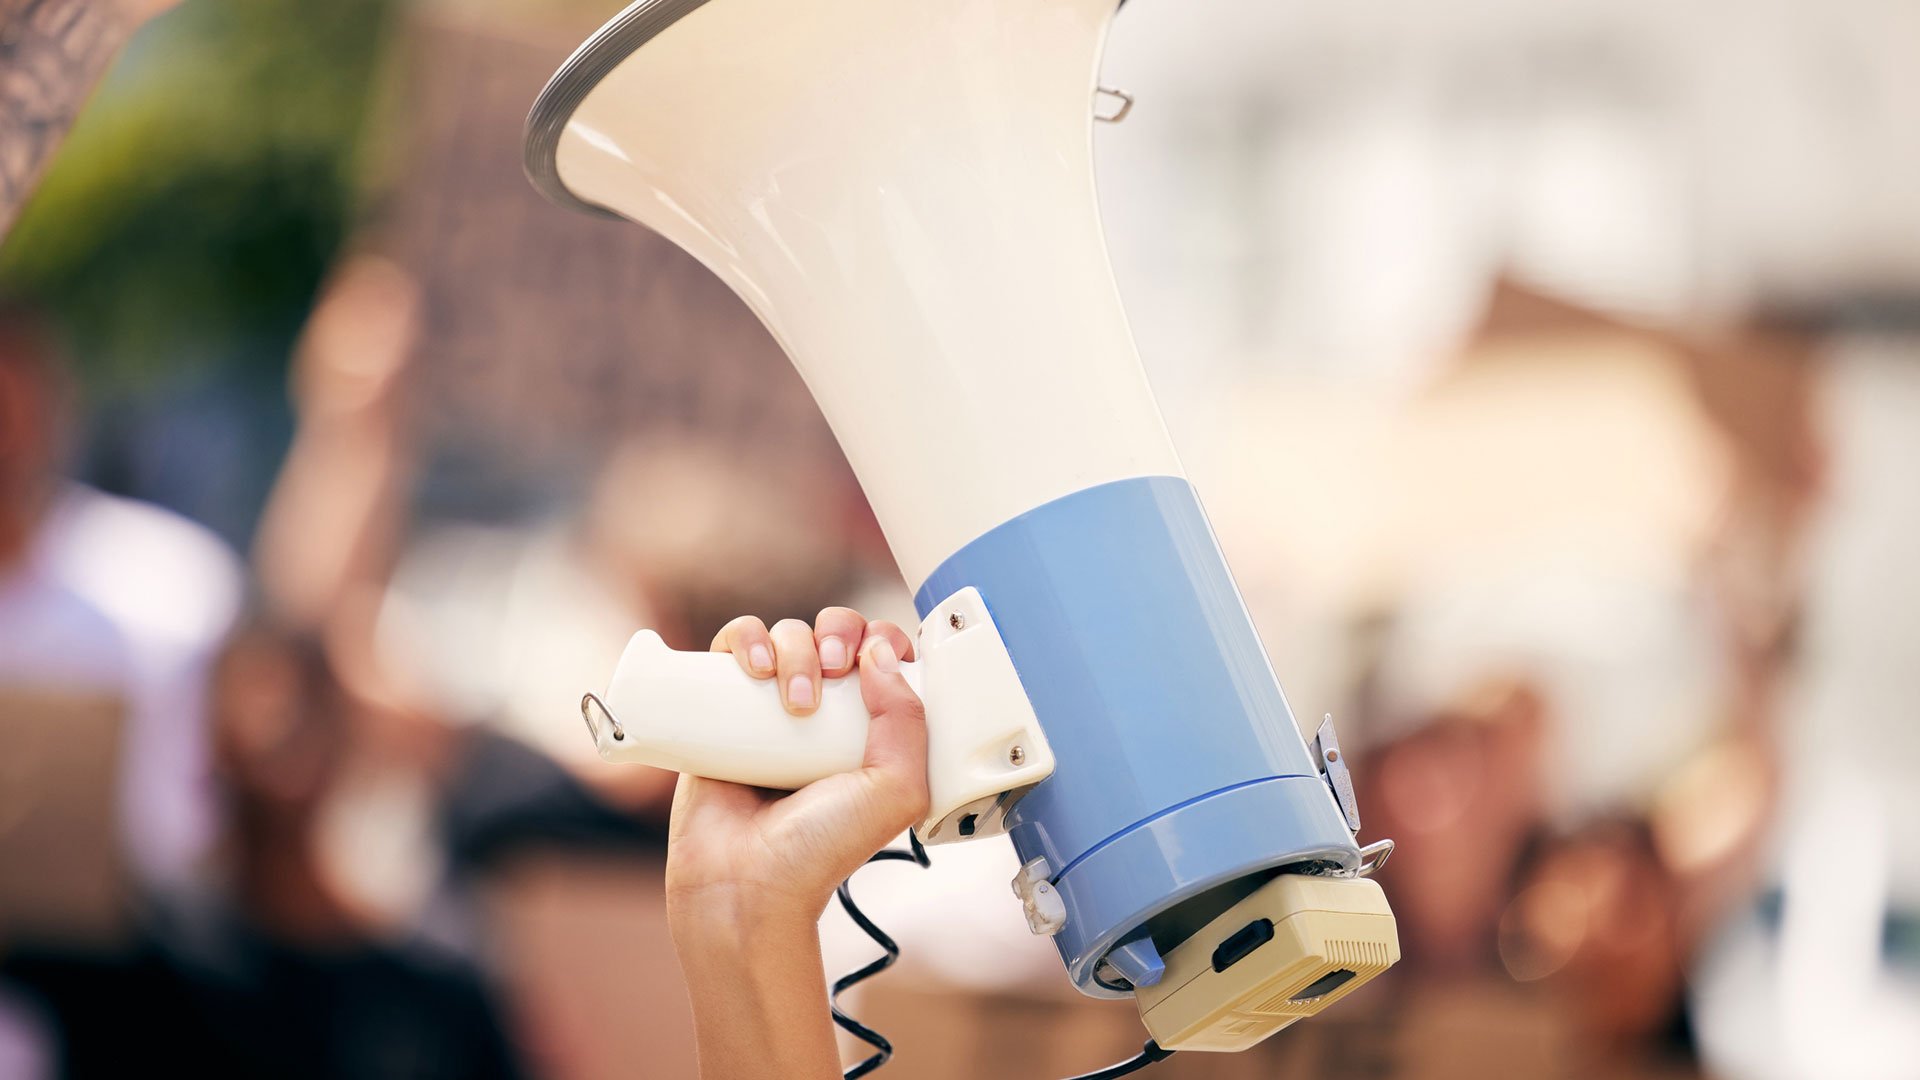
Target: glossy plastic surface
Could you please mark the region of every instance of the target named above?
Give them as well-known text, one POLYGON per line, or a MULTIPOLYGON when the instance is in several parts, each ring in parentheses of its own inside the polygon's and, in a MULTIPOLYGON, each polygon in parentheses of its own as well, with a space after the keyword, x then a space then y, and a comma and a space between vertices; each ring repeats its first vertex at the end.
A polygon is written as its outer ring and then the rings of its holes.
MULTIPOLYGON (((633 635, 608 686, 604 719, 586 712, 600 757, 778 790, 792 790, 833 774, 861 767, 869 723, 858 673, 822 680, 820 706, 804 717, 785 711, 774 679, 751 679, 728 654, 674 651, 653 631, 633 635)), ((919 662, 902 663, 901 673, 926 704, 929 812, 916 829, 929 845, 996 835, 1004 830, 1005 795, 1025 789, 1049 776, 1054 760, 990 615, 976 590, 966 589, 944 599, 919 629, 919 662)))
POLYGON ((1068 909, 1067 926, 1055 939, 1075 983, 1093 993, 1093 964, 1148 917, 1205 889, 1272 866, 1322 859, 1357 868, 1359 854, 1329 790, 1313 765, 1191 485, 1177 477, 1148 477, 1101 485, 1049 503, 993 529, 944 562, 916 596, 924 614, 939 598, 971 584, 985 597, 1056 758, 1055 773, 1014 807, 1008 826, 1022 861, 1044 856, 1068 909))
POLYGON ((1241 1051, 1348 996, 1397 962, 1400 956, 1396 922, 1378 883, 1372 881, 1287 874, 1277 877, 1221 914, 1166 957, 1163 977, 1137 995, 1143 1021, 1161 1046, 1178 1050, 1241 1051))
POLYGON ((646 224, 695 254, 750 304, 794 361, 842 443, 909 582, 922 581, 921 610, 970 584, 981 588, 1056 757, 1057 772, 1018 803, 1008 820, 1022 858, 1046 857, 1070 912, 1057 942, 1074 982, 1092 994, 1095 963, 1152 914, 1232 877, 1307 858, 1357 865, 1358 854, 1305 749, 1193 493, 1185 483, 1141 369, 1108 264, 1094 194, 1091 117, 1098 62, 1116 0, 970 0, 961 4, 878 0, 641 0, 612 25, 568 63, 574 75, 539 116, 558 124, 551 178, 576 199, 646 224))
MULTIPOLYGON (((1115 0, 969 0, 965 4, 858 0, 708 0, 653 34, 590 86, 554 96, 561 103, 580 95, 555 144, 555 175, 571 195, 645 224, 685 247, 735 289, 781 342, 820 404, 875 510, 907 582, 919 582, 961 545, 1013 516, 1064 494, 1118 478, 1180 472, 1136 353, 1107 260, 1094 190, 1091 121, 1096 69, 1115 0)), ((629 7, 624 25, 645 26, 637 16, 687 7, 655 1, 629 7)), ((585 73, 600 70, 591 52, 569 63, 585 73)))

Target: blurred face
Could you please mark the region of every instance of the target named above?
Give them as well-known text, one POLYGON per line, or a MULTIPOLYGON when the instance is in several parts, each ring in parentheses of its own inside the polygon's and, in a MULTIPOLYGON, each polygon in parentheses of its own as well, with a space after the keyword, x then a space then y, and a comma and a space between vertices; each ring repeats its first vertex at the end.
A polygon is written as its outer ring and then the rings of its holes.
POLYGON ((317 646, 284 640, 265 633, 248 633, 231 645, 215 675, 213 712, 216 758, 221 777, 243 806, 288 811, 308 811, 315 807, 332 785, 344 753, 347 728, 346 701, 317 646))

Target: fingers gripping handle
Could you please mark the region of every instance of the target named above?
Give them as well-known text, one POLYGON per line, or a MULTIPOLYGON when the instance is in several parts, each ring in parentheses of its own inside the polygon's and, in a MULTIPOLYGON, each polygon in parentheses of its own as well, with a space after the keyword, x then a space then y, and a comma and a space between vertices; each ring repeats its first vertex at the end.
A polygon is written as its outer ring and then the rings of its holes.
MULTIPOLYGON (((607 761, 638 763, 766 788, 792 790, 828 775, 860 768, 869 721, 857 675, 824 679, 820 706, 809 716, 793 716, 782 707, 777 680, 749 678, 728 653, 674 651, 654 631, 644 630, 631 637, 607 693, 607 708, 618 720, 619 732, 609 724, 594 732, 600 756, 607 761)), ((918 693, 922 687, 921 664, 901 663, 901 673, 918 693)))
MULTIPOLYGON (((824 681, 819 709, 799 718, 784 711, 775 680, 753 680, 726 654, 674 651, 650 630, 632 637, 610 684, 603 710, 591 695, 582 706, 601 757, 786 791, 861 765, 869 720, 856 674, 824 681)), ((921 626, 918 662, 901 663, 901 672, 927 707, 930 813, 916 830, 925 843, 947 842, 1004 832, 1004 813, 1020 795, 1052 773, 1055 761, 991 616, 977 591, 968 587, 936 607, 921 626)))

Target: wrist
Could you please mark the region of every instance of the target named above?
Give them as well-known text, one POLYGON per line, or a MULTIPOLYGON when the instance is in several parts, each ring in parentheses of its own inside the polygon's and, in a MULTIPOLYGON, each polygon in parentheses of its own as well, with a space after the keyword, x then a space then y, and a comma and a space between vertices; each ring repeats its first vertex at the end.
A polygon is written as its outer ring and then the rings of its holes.
POLYGON ((817 948, 819 918, 826 901, 815 902, 762 889, 724 885, 693 889, 669 889, 666 905, 670 929, 678 946, 725 950, 736 947, 745 948, 746 942, 786 948, 802 942, 817 948))
POLYGON ((702 1080, 836 1080, 840 1073, 839 1056, 827 1010, 826 983, 816 922, 791 910, 710 902, 688 905, 683 902, 677 909, 670 902, 669 919, 692 1007, 702 1080))

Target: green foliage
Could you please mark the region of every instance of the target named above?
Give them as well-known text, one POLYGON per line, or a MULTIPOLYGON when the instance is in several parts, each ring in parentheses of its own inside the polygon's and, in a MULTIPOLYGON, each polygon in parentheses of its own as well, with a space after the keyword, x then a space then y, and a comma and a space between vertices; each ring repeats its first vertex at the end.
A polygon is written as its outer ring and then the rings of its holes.
POLYGON ((182 364, 243 355, 265 364, 280 364, 328 263, 352 226, 358 201, 359 155, 392 19, 394 0, 189 0, 139 34, 87 108, 0 252, 0 288, 41 298, 63 324, 91 379, 135 383, 182 364))

